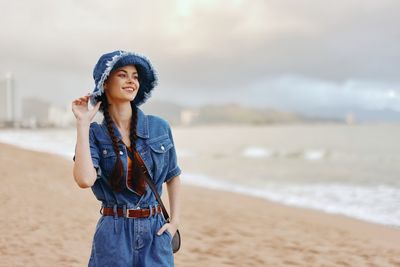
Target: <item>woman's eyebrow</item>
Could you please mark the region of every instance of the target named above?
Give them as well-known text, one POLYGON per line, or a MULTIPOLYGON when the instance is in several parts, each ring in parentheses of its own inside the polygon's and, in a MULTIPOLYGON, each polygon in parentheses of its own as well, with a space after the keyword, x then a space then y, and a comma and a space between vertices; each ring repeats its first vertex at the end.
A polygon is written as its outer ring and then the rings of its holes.
MULTIPOLYGON (((123 71, 123 72, 128 73, 126 70, 120 69, 122 70, 118 70, 118 72, 123 71)), ((134 72, 133 73, 133 74, 137 74, 137 71, 136 71, 134 72)))

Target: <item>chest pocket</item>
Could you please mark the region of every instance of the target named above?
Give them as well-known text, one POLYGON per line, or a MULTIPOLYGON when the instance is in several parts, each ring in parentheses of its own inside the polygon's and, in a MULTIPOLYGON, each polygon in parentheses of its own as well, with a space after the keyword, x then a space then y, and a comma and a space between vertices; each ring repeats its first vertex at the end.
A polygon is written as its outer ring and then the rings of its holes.
POLYGON ((112 145, 113 144, 103 144, 101 145, 100 154, 101 152, 100 159, 100 163, 102 170, 107 177, 109 177, 111 174, 113 170, 114 166, 116 162, 117 157, 112 145))
POLYGON ((159 175, 163 172, 164 169, 167 169, 169 161, 168 152, 173 146, 173 144, 170 139, 168 135, 164 135, 152 140, 148 141, 148 145, 150 148, 150 153, 152 160, 153 166, 153 170, 154 174, 159 175))

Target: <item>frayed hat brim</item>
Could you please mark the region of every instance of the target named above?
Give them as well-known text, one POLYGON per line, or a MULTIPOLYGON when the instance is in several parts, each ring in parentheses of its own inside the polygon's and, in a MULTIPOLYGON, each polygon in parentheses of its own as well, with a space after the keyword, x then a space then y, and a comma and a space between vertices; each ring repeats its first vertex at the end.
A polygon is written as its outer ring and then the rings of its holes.
POLYGON ((158 76, 149 59, 142 55, 135 53, 118 50, 101 56, 96 65, 93 72, 93 77, 95 81, 95 87, 90 97, 90 103, 95 106, 99 98, 104 92, 104 83, 112 71, 118 68, 128 65, 135 65, 138 71, 140 87, 138 92, 134 100, 134 105, 139 106, 145 102, 151 96, 151 92, 158 83, 158 76))

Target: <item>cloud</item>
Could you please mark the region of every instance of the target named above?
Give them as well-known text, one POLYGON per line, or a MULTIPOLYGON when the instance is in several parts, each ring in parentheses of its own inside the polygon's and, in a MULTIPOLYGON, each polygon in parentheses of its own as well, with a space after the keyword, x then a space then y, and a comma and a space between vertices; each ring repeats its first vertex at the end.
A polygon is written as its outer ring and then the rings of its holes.
POLYGON ((60 92, 55 100, 60 102, 76 96, 91 86, 91 70, 99 56, 105 52, 120 48, 139 52, 148 56, 157 68, 160 75, 160 93, 154 93, 160 97, 174 95, 183 101, 194 102, 191 98, 207 100, 210 95, 216 96, 215 102, 234 99, 247 103, 259 103, 263 97, 275 100, 266 103, 297 109, 312 98, 315 106, 326 101, 340 108, 343 102, 377 108, 370 96, 378 98, 379 106, 395 108, 393 102, 400 92, 398 71, 400 63, 400 51, 397 47, 400 37, 400 18, 397 13, 400 7, 400 2, 387 0, 317 1, 306 0, 298 1, 283 0, 267 1, 258 0, 250 1, 201 1, 185 0, 148 2, 123 0, 114 2, 102 0, 65 1, 57 2, 47 0, 10 2, 2 0, 0 4, 0 32, 2 39, 0 54, 0 72, 12 71, 16 73, 22 94, 32 94, 31 87, 44 96, 54 91, 54 83, 60 92), (346 91, 352 80, 361 85, 346 91), (289 91, 293 98, 288 97, 289 91))
POLYGON ((278 108, 293 109, 291 110, 304 111, 310 109, 352 109, 350 108, 377 110, 390 109, 400 111, 400 98, 398 92, 400 92, 398 85, 386 83, 368 82, 353 80, 348 80, 344 82, 331 82, 323 80, 309 79, 297 76, 283 76, 266 80, 253 87, 254 95, 259 95, 264 94, 265 98, 259 98, 258 102, 260 106, 274 106, 278 108))

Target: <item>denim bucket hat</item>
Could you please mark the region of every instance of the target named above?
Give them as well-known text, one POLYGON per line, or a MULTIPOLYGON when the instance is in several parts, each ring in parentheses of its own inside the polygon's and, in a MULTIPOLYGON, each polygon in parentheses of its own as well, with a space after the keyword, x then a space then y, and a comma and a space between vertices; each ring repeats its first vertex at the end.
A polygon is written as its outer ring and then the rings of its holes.
POLYGON ((140 88, 134 100, 135 106, 140 106, 142 104, 151 96, 151 92, 158 82, 157 74, 151 64, 150 60, 143 56, 136 53, 119 50, 104 54, 100 57, 93 70, 93 76, 95 83, 95 87, 93 92, 90 97, 90 101, 93 106, 98 102, 100 96, 105 92, 103 87, 104 83, 112 71, 118 68, 128 65, 135 65, 138 72, 140 88))

